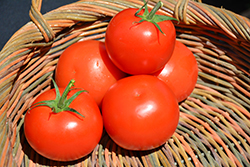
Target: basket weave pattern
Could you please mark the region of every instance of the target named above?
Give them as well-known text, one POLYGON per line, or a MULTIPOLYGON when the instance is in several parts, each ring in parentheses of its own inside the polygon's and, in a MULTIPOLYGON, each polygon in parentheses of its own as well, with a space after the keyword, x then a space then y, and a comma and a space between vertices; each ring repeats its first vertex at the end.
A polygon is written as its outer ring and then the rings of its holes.
MULTIPOLYGON (((160 11, 165 14, 176 18, 180 21, 175 23, 177 34, 177 39, 183 43, 195 54, 199 69, 199 77, 193 93, 183 102, 179 104, 180 110, 180 121, 175 133, 168 142, 158 149, 143 152, 124 150, 118 146, 105 134, 92 154, 77 161, 66 163, 52 161, 40 156, 27 144, 22 127, 25 114, 31 104, 38 95, 52 87, 51 80, 60 54, 70 45, 80 40, 94 39, 99 40, 105 40, 105 31, 109 21, 116 13, 129 7, 137 8, 144 4, 140 0, 83 0, 58 8, 43 15, 40 12, 42 0, 32 0, 30 15, 31 20, 11 37, 0 53, 0 166, 93 166, 218 166, 249 166, 250 162, 250 60, 250 21, 246 18, 224 9, 204 4, 200 1, 184 0, 162 0, 164 6, 160 11)), ((149 8, 153 7, 157 1, 149 1, 149 8)))

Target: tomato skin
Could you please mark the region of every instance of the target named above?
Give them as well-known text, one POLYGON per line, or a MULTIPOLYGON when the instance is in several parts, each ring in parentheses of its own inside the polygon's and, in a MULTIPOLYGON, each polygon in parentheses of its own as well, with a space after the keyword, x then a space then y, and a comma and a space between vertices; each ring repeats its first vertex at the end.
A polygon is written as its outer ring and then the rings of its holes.
MULTIPOLYGON (((34 150, 45 157, 53 160, 62 161, 70 161, 78 159, 92 152, 98 143, 102 135, 103 127, 103 122, 101 114, 99 109, 97 105, 94 100, 88 93, 84 92, 79 95, 69 106, 69 107, 73 108, 83 115, 84 118, 77 114, 69 111, 64 111, 57 113, 53 113, 50 108, 46 106, 42 106, 36 107, 28 111, 25 116, 24 125, 24 131, 26 138, 28 142, 34 150)), ((43 93, 35 100, 33 104, 45 100, 52 100, 56 98, 56 93, 54 88, 43 93)), ((73 90, 69 92, 68 97, 70 97, 78 90, 73 90)), ((60 88, 61 94, 64 90, 60 88)))
MULTIPOLYGON (((141 19, 141 18, 135 16, 137 9, 132 8, 128 8, 120 12, 112 18, 106 30, 105 43, 108 53, 111 59, 118 68, 127 73, 135 75, 136 74, 150 74, 155 72, 161 69, 170 58, 172 54, 174 47, 176 35, 175 28, 171 21, 164 21, 158 23, 162 30, 166 35, 162 34, 155 25, 149 22, 145 21, 138 23, 141 19)), ((143 9, 139 14, 141 15, 144 11, 143 9)))
POLYGON ((172 56, 170 59, 166 64, 163 69, 152 75, 154 75, 165 82, 173 91, 177 98, 178 102, 180 102, 186 99, 192 92, 194 88, 197 81, 198 75, 198 65, 196 60, 192 52, 182 43, 178 41, 176 41, 175 48, 172 56))
POLYGON ((163 82, 156 77, 149 75, 134 75, 120 80, 109 89, 104 97, 102 105, 102 112, 105 129, 113 141, 120 146, 129 150, 149 150, 158 147, 166 142, 174 133, 178 124, 179 118, 179 109, 177 101, 171 89, 163 82))
POLYGON ((75 43, 71 45, 63 52, 58 61, 56 70, 55 74, 55 78, 56 82, 59 87, 66 87, 70 80, 73 79, 75 80, 75 87, 84 89, 88 91, 91 96, 95 99, 96 103, 100 106, 102 99, 108 88, 118 80, 126 76, 127 75, 116 67, 109 58, 106 50, 104 42, 99 41, 95 40, 88 40, 86 41, 82 41, 75 43))

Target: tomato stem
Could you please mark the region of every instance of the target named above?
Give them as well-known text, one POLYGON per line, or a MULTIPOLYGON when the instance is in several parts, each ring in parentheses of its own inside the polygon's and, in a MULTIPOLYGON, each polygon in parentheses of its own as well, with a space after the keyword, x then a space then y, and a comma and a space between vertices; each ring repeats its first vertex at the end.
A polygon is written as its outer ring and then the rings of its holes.
POLYGON ((67 86, 64 91, 60 99, 59 100, 58 104, 57 105, 59 109, 63 109, 65 104, 65 100, 67 99, 67 95, 70 90, 72 86, 74 86, 75 81, 72 79, 67 86))
POLYGON ((163 6, 163 3, 160 1, 157 2, 157 3, 151 11, 146 17, 147 19, 152 20, 157 11, 163 6))
POLYGON ((54 85, 56 93, 56 99, 54 100, 47 100, 38 102, 34 104, 31 108, 33 108, 41 106, 47 106, 51 108, 52 112, 57 113, 64 111, 70 111, 75 113, 83 117, 84 117, 83 115, 74 109, 69 107, 73 100, 83 92, 88 92, 85 90, 81 90, 77 92, 68 99, 67 100, 67 96, 68 94, 75 82, 73 79, 71 80, 65 89, 61 97, 59 89, 56 83, 52 77, 52 81, 54 85))
POLYGON ((150 13, 148 10, 147 3, 148 2, 144 0, 144 5, 140 8, 139 8, 135 14, 135 16, 139 17, 142 19, 137 23, 140 23, 144 21, 146 21, 150 22, 155 25, 160 32, 165 35, 165 34, 161 29, 161 27, 156 23, 169 20, 174 20, 178 21, 178 20, 172 17, 171 17, 164 15, 159 15, 155 13, 158 11, 162 6, 163 8, 163 3, 160 1, 157 2, 157 3, 151 11, 150 13), (145 8, 143 15, 139 15, 139 13, 145 8))

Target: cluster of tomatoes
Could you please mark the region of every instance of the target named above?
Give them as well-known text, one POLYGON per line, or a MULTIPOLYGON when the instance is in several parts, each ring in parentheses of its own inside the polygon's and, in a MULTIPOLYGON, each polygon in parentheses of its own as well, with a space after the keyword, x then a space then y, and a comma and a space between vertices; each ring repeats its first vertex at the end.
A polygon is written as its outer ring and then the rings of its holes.
POLYGON ((155 13, 155 8, 149 12, 145 4, 142 9, 125 9, 112 18, 107 28, 105 42, 93 40, 80 41, 68 47, 59 58, 55 74, 54 88, 41 94, 34 102, 31 108, 26 114, 24 124, 24 131, 28 142, 38 153, 50 159, 61 161, 69 161, 78 159, 92 152, 101 139, 104 129, 115 143, 126 149, 133 150, 148 150, 161 146, 172 136, 177 127, 179 119, 179 109, 178 104, 190 95, 197 81, 198 71, 196 60, 193 54, 186 46, 176 40, 175 28, 171 20, 155 13))

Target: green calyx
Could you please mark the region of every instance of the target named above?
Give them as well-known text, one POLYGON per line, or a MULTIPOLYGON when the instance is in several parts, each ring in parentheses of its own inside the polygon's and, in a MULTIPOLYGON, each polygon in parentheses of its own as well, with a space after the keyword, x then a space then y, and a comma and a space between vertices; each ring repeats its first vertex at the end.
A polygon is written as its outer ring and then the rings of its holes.
POLYGON ((85 90, 81 90, 77 92, 72 96, 68 99, 67 100, 67 96, 70 90, 73 90, 70 88, 74 85, 75 81, 72 79, 67 86, 64 91, 61 97, 59 90, 59 89, 57 85, 53 79, 52 79, 56 92, 56 99, 54 100, 47 100, 38 102, 33 105, 31 109, 36 107, 43 106, 47 106, 51 108, 54 113, 58 113, 64 111, 70 111, 75 113, 83 117, 85 117, 84 116, 74 109, 69 107, 73 100, 83 92, 88 92, 85 90))
POLYGON ((177 19, 164 15, 157 15, 156 13, 163 5, 164 4, 160 1, 158 1, 156 5, 154 7, 149 13, 147 5, 148 2, 144 0, 144 4, 135 14, 135 16, 139 17, 142 19, 137 23, 140 23, 144 21, 147 21, 153 23, 158 29, 161 33, 165 35, 163 31, 162 31, 160 27, 157 23, 160 22, 170 20, 174 20, 178 21, 177 19), (143 14, 144 15, 139 15, 140 11, 144 9, 145 7, 145 10, 143 14))

